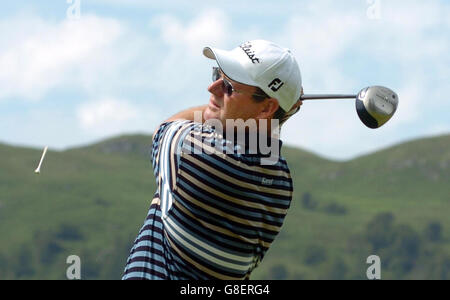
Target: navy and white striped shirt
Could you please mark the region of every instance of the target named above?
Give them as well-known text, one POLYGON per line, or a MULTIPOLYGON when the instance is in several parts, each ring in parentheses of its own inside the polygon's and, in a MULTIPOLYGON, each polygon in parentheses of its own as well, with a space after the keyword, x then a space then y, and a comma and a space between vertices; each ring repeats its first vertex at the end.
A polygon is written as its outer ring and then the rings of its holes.
MULTIPOLYGON (((292 198, 293 186, 287 163, 281 156, 276 156, 276 163, 271 165, 261 164, 262 154, 252 154, 234 141, 228 140, 209 126, 186 120, 163 123, 153 137, 152 162, 157 185, 157 189, 145 222, 136 239, 125 268, 123 279, 216 279, 229 280, 248 279, 251 273, 260 262, 281 228, 292 198)), ((275 140, 281 146, 281 141, 275 140)))

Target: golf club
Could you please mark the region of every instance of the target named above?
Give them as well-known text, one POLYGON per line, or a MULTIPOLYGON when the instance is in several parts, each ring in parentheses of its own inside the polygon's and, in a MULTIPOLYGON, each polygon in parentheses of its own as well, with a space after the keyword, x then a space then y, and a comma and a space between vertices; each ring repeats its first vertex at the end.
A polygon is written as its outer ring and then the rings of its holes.
POLYGON ((306 100, 340 99, 356 99, 356 111, 361 121, 368 127, 374 129, 381 127, 383 125, 393 116, 397 109, 399 100, 398 96, 395 92, 388 88, 380 86, 372 86, 363 89, 356 95, 324 94, 320 95, 302 95, 300 99, 303 101, 306 100))

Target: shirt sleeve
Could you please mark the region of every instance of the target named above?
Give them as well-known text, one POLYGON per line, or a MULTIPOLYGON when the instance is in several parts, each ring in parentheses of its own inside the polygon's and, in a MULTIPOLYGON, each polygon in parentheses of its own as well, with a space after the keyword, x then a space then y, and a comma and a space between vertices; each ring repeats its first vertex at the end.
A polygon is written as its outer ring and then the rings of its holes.
POLYGON ((154 173, 161 201, 161 207, 163 219, 167 214, 171 207, 173 202, 173 197, 172 192, 175 188, 177 172, 179 164, 182 145, 184 139, 192 130, 195 125, 192 121, 183 120, 181 121, 174 121, 161 124, 157 130, 153 137, 153 141, 151 159, 154 173))

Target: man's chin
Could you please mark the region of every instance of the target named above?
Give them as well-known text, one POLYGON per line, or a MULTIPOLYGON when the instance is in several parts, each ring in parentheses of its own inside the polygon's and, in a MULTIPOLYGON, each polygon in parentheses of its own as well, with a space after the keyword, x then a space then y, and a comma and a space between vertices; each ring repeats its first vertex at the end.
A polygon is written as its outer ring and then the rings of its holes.
POLYGON ((212 111, 209 107, 205 110, 204 115, 204 119, 207 120, 214 119, 218 119, 219 117, 219 113, 214 111, 212 111))

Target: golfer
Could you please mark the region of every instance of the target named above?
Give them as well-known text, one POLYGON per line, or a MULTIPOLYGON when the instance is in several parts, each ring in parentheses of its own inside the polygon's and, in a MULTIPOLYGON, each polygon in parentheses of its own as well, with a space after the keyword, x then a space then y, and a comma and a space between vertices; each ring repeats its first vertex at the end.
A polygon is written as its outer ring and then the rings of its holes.
POLYGON ((214 279, 229 280, 249 279, 252 272, 262 260, 281 229, 292 199, 293 185, 287 163, 280 153, 282 143, 279 139, 279 126, 300 109, 302 91, 300 70, 294 57, 289 50, 264 40, 253 40, 229 51, 206 47, 202 52, 206 57, 216 61, 217 67, 213 69, 213 83, 207 88, 211 95, 209 104, 181 112, 162 123, 153 135, 152 162, 157 184, 157 190, 151 203, 147 217, 133 245, 124 272, 123 279, 155 279, 196 280, 214 279), (262 150, 262 145, 270 147, 271 153, 262 150))

